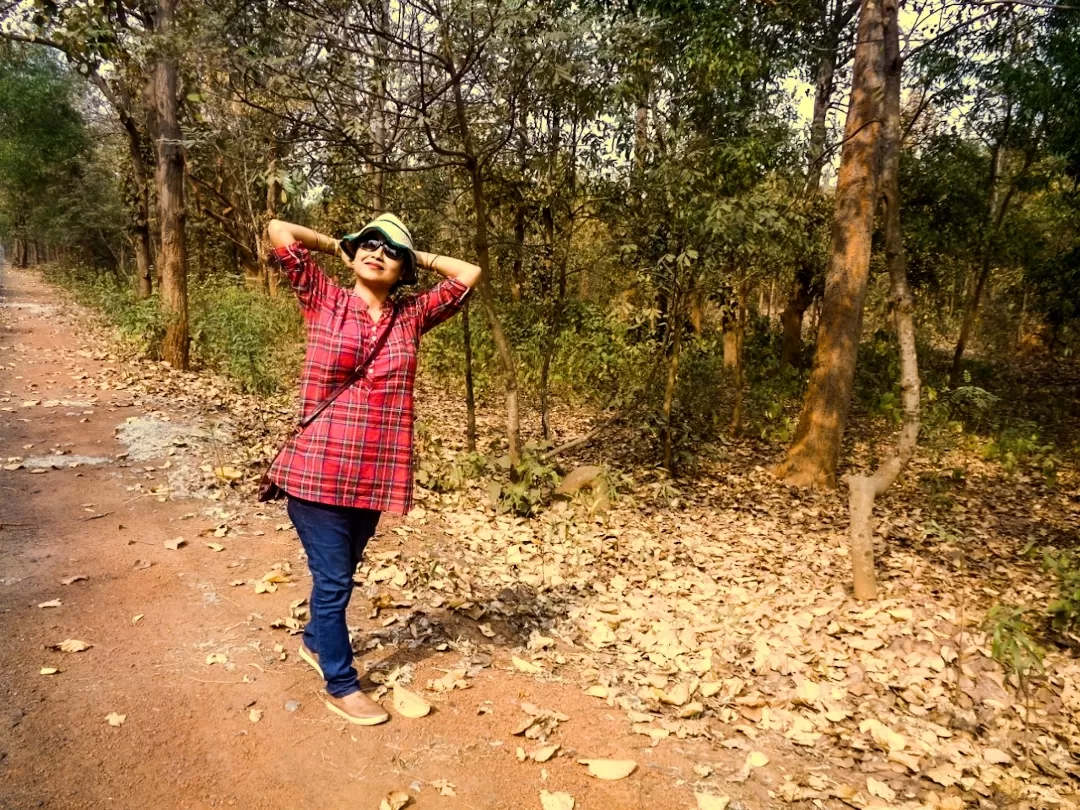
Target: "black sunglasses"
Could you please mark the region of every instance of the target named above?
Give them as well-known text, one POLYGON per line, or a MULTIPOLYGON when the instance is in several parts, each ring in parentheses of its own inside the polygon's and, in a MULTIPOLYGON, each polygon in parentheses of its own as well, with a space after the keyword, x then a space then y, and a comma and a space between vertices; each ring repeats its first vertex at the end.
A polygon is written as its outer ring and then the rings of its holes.
POLYGON ((357 247, 366 252, 376 252, 381 246, 386 256, 391 259, 397 261, 403 260, 407 254, 406 250, 390 243, 378 235, 370 235, 363 238, 357 242, 357 247))

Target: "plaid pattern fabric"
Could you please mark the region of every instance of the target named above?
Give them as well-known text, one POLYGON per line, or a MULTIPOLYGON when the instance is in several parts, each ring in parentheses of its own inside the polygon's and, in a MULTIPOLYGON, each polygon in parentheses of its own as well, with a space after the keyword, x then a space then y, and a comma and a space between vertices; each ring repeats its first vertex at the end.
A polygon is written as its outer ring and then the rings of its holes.
POLYGON ((307 324, 307 349, 301 381, 301 413, 308 414, 357 367, 390 320, 390 307, 398 310, 391 335, 363 375, 301 433, 289 441, 270 470, 270 479, 289 494, 307 501, 405 514, 413 507, 413 452, 414 384, 420 336, 459 311, 471 290, 452 278, 424 292, 395 301, 388 299, 377 324, 373 322, 362 299, 334 283, 322 273, 303 244, 295 243, 272 253, 296 292, 307 324))

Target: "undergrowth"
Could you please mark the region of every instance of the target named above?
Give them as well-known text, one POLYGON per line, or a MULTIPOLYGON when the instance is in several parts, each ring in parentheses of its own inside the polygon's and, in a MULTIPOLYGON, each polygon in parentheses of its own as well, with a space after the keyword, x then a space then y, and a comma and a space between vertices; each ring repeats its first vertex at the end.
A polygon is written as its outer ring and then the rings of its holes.
MULTIPOLYGON (((190 280, 189 285, 189 313, 192 355, 196 364, 216 370, 235 380, 243 391, 255 393, 272 393, 287 389, 294 384, 304 352, 304 328, 302 318, 290 294, 272 298, 262 292, 245 287, 240 281, 226 276, 190 280)), ((121 343, 133 354, 159 360, 166 324, 160 311, 157 293, 146 299, 138 299, 128 281, 87 268, 63 268, 47 266, 43 273, 51 281, 70 291, 79 303, 100 310, 116 330, 121 343)))

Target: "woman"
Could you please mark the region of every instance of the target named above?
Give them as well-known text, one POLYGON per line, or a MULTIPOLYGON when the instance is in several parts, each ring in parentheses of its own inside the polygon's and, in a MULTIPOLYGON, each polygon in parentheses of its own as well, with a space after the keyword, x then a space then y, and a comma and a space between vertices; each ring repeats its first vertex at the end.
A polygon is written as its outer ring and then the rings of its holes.
POLYGON ((375 350, 359 378, 284 447, 269 471, 269 478, 288 495, 288 512, 305 550, 313 581, 308 622, 298 654, 326 680, 326 707, 354 724, 375 725, 390 719, 384 708, 361 692, 345 619, 355 570, 384 510, 402 514, 411 510, 413 478, 413 395, 419 337, 458 311, 480 278, 481 268, 464 261, 414 250, 410 232, 395 216, 386 213, 340 241, 300 226, 273 219, 268 228, 273 254, 297 295, 306 321, 308 342, 301 382, 301 414, 310 414, 375 350), (310 250, 341 256, 356 278, 351 290, 332 283, 311 258, 310 250), (390 294, 403 285, 415 283, 418 263, 446 278, 431 290, 395 299, 390 294))

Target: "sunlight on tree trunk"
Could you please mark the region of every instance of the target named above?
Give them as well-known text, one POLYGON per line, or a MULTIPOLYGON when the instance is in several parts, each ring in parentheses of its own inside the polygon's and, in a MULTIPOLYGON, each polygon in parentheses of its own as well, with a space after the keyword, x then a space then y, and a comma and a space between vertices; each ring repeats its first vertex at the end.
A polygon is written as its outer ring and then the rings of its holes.
POLYGON ((880 152, 880 101, 883 85, 881 0, 864 0, 859 19, 852 89, 837 187, 830 260, 813 367, 794 442, 776 473, 787 485, 834 487, 839 450, 849 410, 867 285, 875 203, 877 198, 880 152))

